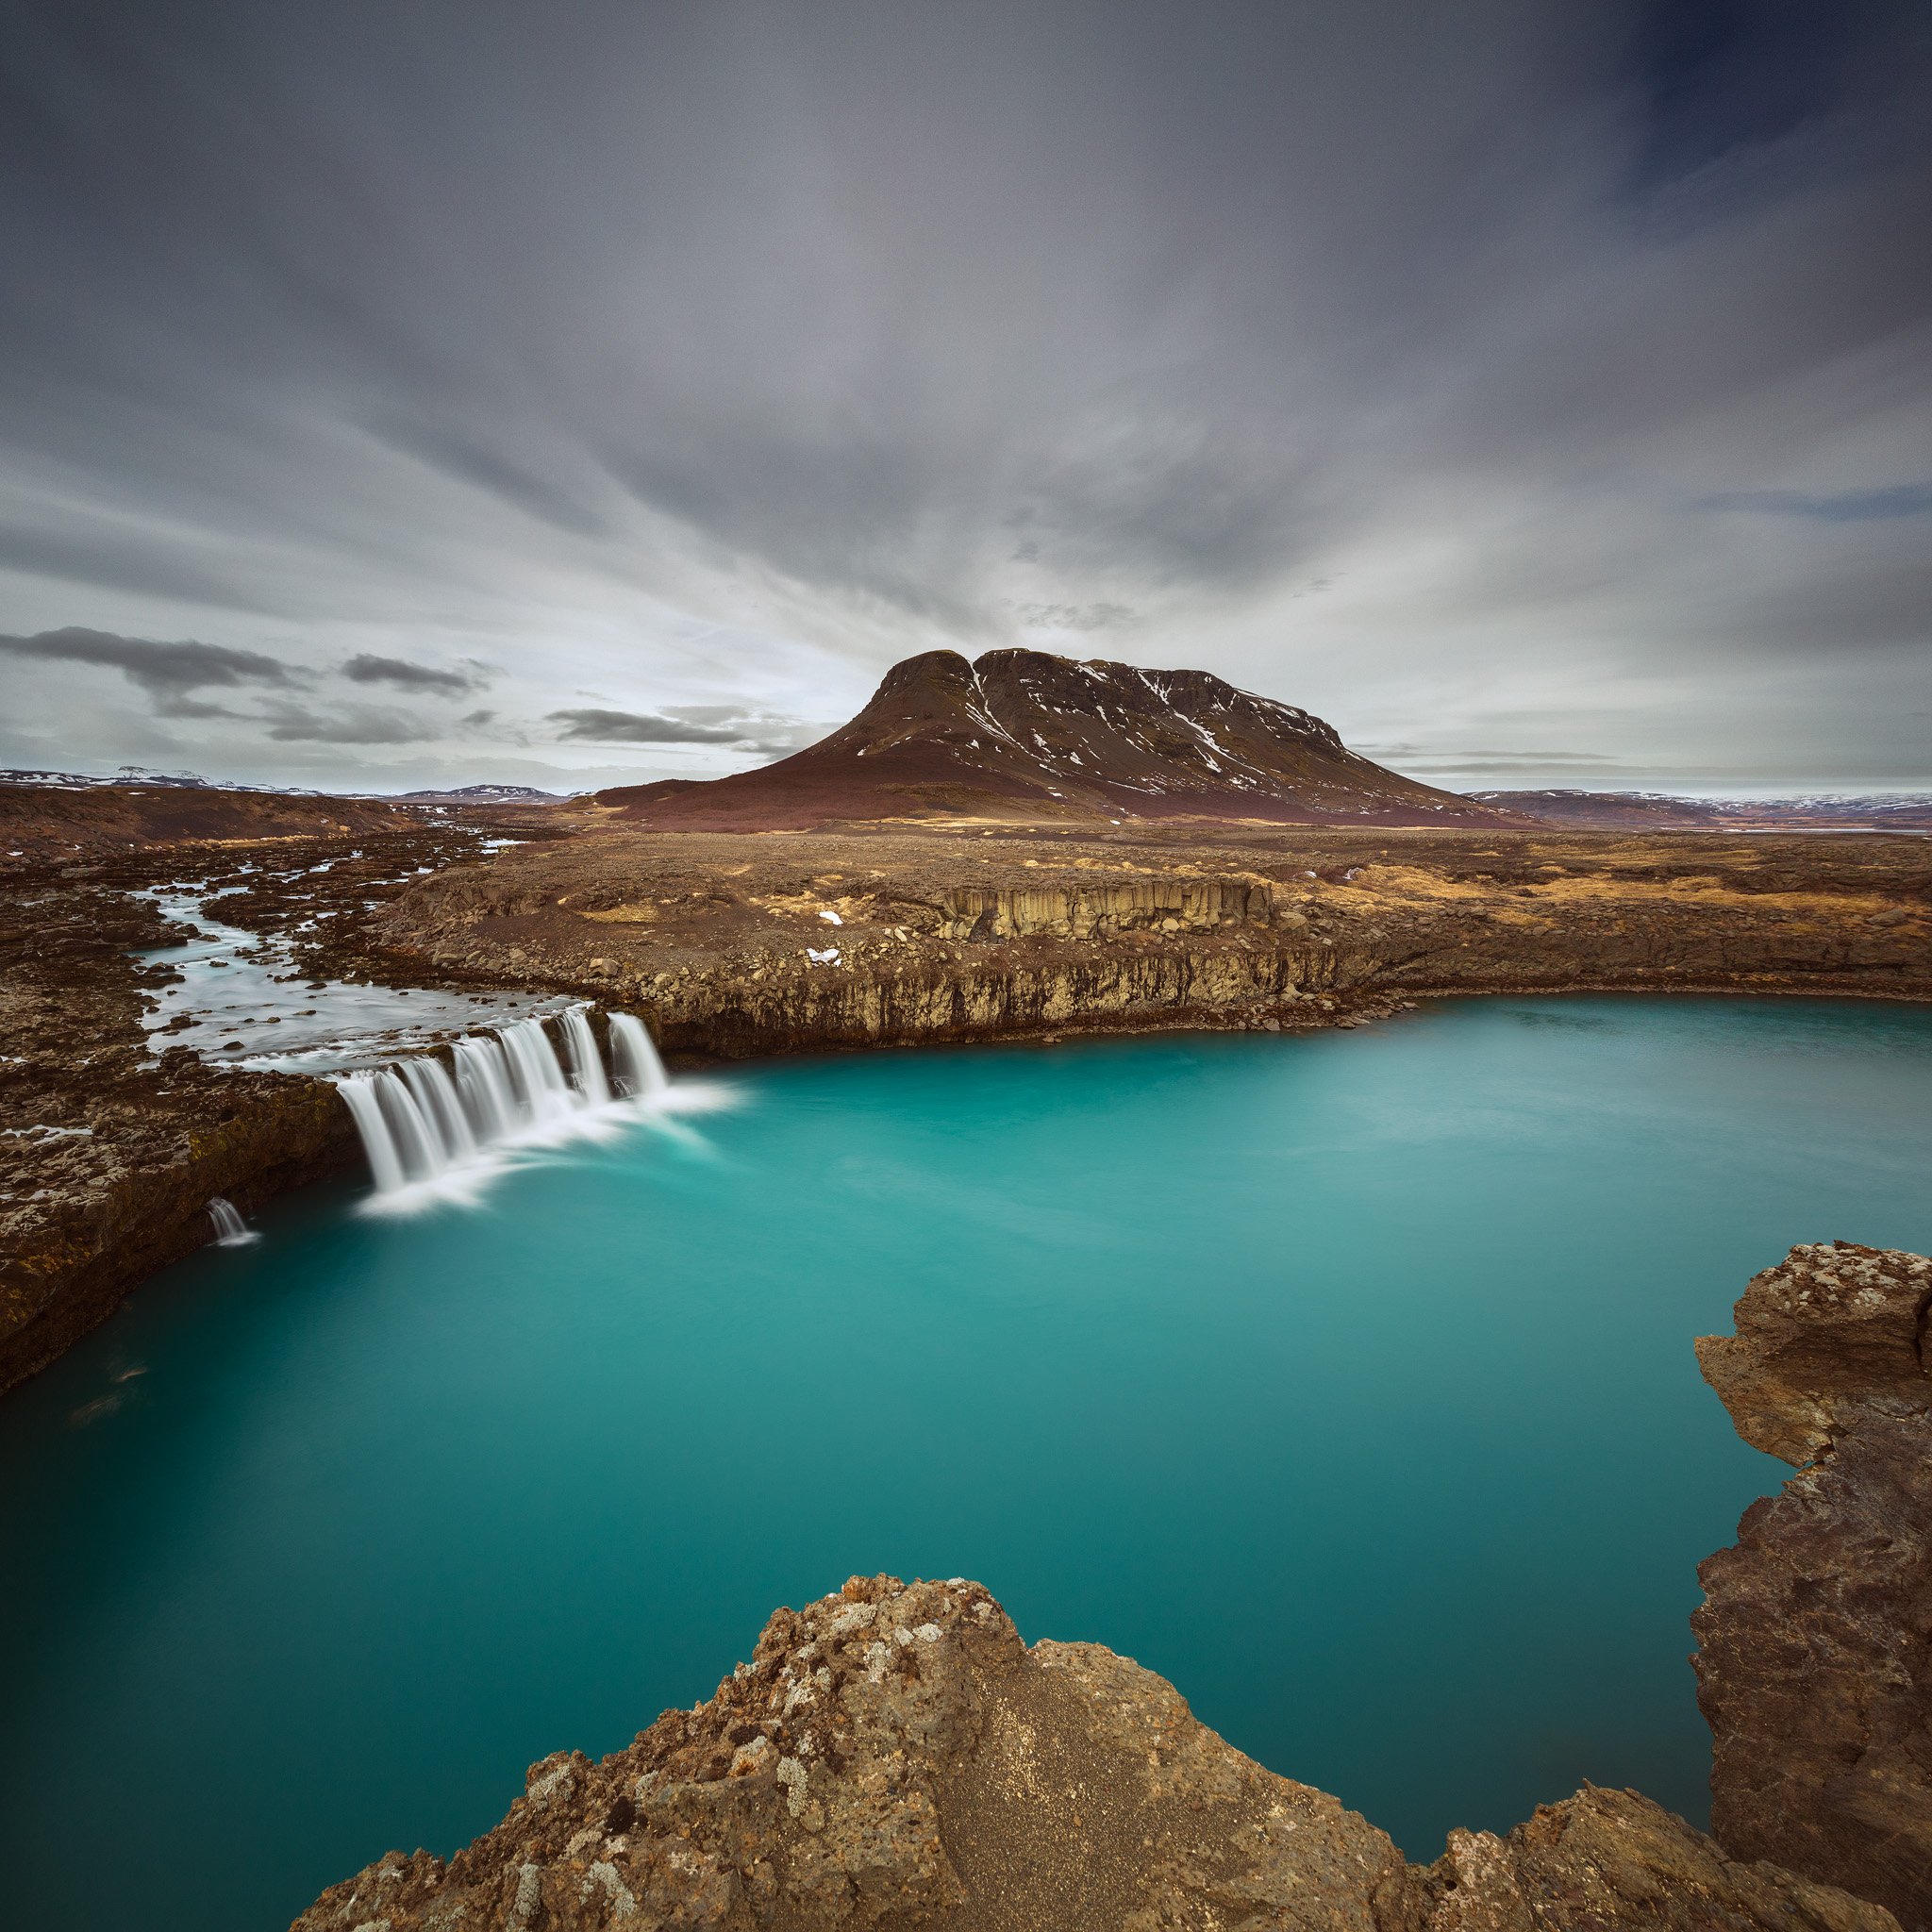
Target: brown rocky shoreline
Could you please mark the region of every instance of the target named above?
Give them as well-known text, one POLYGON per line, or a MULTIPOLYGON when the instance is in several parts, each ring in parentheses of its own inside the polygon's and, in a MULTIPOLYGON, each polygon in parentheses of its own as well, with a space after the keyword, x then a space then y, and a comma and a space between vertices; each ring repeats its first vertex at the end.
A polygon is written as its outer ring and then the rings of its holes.
POLYGON ((838 1594, 773 1616, 751 1654, 696 1707, 665 1712, 627 1748, 598 1762, 563 1751, 534 1764, 503 1823, 448 1859, 392 1853, 326 1892, 296 1921, 296 1932, 442 1932, 471 1924, 555 1932, 623 1927, 755 1932, 931 1927, 952 1932, 1146 1932, 1183 1927, 1250 1932, 1598 1932, 1613 1926, 1694 1932, 1922 1932, 1932 1920, 1932 1674, 1925 1652, 1932 1591, 1932 1513, 1925 1509, 1932 1382, 1918 1360, 1932 1260, 1841 1244, 1802 1248, 1752 1283, 1738 1306, 1738 1335, 1700 1344, 1704 1365, 1748 1441, 1817 1457, 1743 1519, 1740 1545, 1703 1566, 1710 1599, 1698 1615, 1705 1706, 1717 1736, 1713 1837, 1635 1793, 1589 1787, 1505 1834, 1457 1830, 1434 1865, 1409 1866, 1385 1834, 1326 1794, 1269 1773, 1198 1724, 1172 1685, 1096 1644, 1024 1641, 979 1584, 854 1576, 838 1594))
POLYGON ((51 1361, 149 1274, 204 1242, 212 1194, 250 1211, 281 1191, 353 1168, 359 1156, 345 1110, 325 1082, 210 1069, 187 1053, 150 1057, 142 1026, 142 974, 127 951, 177 938, 133 891, 186 874, 240 890, 221 902, 225 921, 287 941, 309 975, 388 984, 568 992, 640 1013, 673 1058, 704 1059, 849 1048, 1191 1028, 1276 1031, 1362 1024, 1427 995, 1589 991, 1741 991, 1932 999, 1932 854, 1921 841, 1163 824, 881 824, 807 833, 654 833, 594 807, 408 820, 346 835, 315 831, 99 851, 68 864, 33 859, 0 869, 0 1009, 9 1042, 0 1079, 8 1179, 0 1191, 0 1389, 51 1361), (294 892, 267 874, 325 858, 332 869, 294 892), (478 857, 485 831, 526 842, 478 857))

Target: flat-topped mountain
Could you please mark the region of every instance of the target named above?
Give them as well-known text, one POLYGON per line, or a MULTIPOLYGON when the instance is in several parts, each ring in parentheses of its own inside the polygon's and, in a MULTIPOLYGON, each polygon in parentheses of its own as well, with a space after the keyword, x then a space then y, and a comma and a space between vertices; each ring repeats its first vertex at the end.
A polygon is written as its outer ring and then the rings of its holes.
POLYGON ((819 743, 757 771, 708 782, 675 781, 599 792, 597 802, 651 824, 694 829, 801 828, 836 821, 958 814, 1008 818, 1201 818, 1307 824, 1513 824, 1515 815, 1406 778, 1347 750, 1332 726, 1300 709, 1253 694, 1202 671, 1159 671, 1015 649, 989 652, 973 662, 954 651, 933 651, 895 664, 861 712, 819 743))

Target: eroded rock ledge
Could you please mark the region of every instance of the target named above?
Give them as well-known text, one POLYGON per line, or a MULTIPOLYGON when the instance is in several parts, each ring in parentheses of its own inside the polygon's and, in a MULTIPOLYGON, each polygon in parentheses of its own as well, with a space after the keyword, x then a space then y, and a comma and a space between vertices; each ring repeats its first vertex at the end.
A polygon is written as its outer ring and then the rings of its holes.
POLYGON ((1926 1371, 1932 1259, 1838 1242, 1794 1248, 1785 1261, 1754 1278, 1736 1307, 1735 1335, 1699 1341, 1702 1367, 1748 1441, 1800 1467, 1776 1496, 1756 1503, 1740 1522, 1739 1542, 1700 1566, 1707 1600, 1696 1614, 1701 1705, 1714 1733, 1713 1833, 1737 1857, 1769 1859, 1886 1904, 1910 1932, 1932 1926, 1932 1377, 1926 1371))
POLYGON ((445 1863, 424 1852, 391 1855, 325 1894, 297 1923, 299 1932, 452 1932, 452 1928, 752 1928, 926 1927, 961 1932, 1158 1932, 1162 1928, 1349 1928, 1349 1932, 1517 1932, 1624 1925, 1895 1932, 1884 1909, 1765 1864, 1740 1861, 1638 1794, 1590 1788, 1503 1837, 1458 1831, 1437 1865, 1410 1867, 1386 1835, 1324 1793, 1270 1774, 1196 1722, 1170 1684, 1091 1643, 1024 1642, 1000 1607, 978 1584, 853 1577, 839 1594, 773 1616, 753 1653, 695 1709, 666 1712, 627 1749, 594 1764, 578 1753, 540 1761, 503 1823, 445 1863))
POLYGON ((1386 1835, 1324 1793, 1268 1773, 1196 1722, 1171 1685, 1095 1644, 1024 1641, 982 1586, 862 1576, 799 1612, 783 1608, 708 1703, 663 1717, 602 1763, 563 1752, 536 1764, 504 1822, 449 1859, 392 1854, 322 1896, 295 1932, 452 1932, 455 1927, 817 1932, 820 1927, 939 1928, 939 1932, 1597 1932, 1612 1927, 1920 1932, 1932 1925, 1932 1377, 1926 1371, 1932 1258, 1840 1243, 1795 1248, 1737 1303, 1735 1336, 1700 1341, 1699 1358, 1747 1441, 1805 1466, 1743 1517, 1739 1544, 1702 1566, 1700 1700, 1715 1732, 1714 1837, 1705 1837, 1638 1793, 1588 1788, 1507 1834, 1457 1831, 1435 1865, 1409 1866, 1386 1835))

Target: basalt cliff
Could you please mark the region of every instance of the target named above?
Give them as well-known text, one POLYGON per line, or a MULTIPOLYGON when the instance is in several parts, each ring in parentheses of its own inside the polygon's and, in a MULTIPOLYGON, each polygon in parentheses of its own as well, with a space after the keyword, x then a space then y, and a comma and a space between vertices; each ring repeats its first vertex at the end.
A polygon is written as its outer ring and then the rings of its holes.
POLYGON ((1739 1544, 1707 1559, 1699 1572, 1707 1598, 1695 1616, 1701 1704, 1714 1734, 1713 1833, 1734 1855, 1776 1862, 1885 1904, 1910 1932, 1932 1926, 1932 1383, 1927 1353, 1932 1259, 1842 1242, 1795 1248, 1784 1262, 1755 1278, 1736 1307, 1735 1335, 1700 1341, 1700 1362, 1746 1441, 1798 1466, 1778 1495, 1759 1502, 1741 1520, 1739 1544))
POLYGON ((1920 1932, 1932 1922, 1932 1675, 1926 1669, 1932 1510, 1927 1508, 1927 1379, 1917 1358, 1932 1261, 1840 1244, 1795 1250, 1739 1302, 1737 1336, 1701 1343, 1703 1361, 1749 1441, 1811 1458, 1780 1498, 1753 1506, 1737 1547, 1708 1560, 1699 1664, 1717 1740, 1714 1836, 1703 1835, 1635 1792, 1588 1787, 1505 1834, 1457 1830, 1434 1865, 1410 1866, 1385 1834, 1324 1793, 1263 1770, 1196 1722, 1172 1685, 1092 1643, 1025 1642, 980 1585, 862 1576, 800 1611, 782 1609, 707 1702, 663 1714, 626 1749, 598 1762, 563 1751, 534 1765, 503 1822, 450 1858, 393 1853, 327 1892, 296 1922, 297 1932, 441 1932, 474 1924, 526 1932, 623 1927, 797 1932, 865 1927, 980 1932, 1600 1932, 1616 1927, 1719 1932, 1920 1932))
POLYGON ((565 987, 639 1010, 669 1050, 717 1055, 1174 1025, 1275 1027, 1361 1016, 1424 994, 1510 991, 1723 989, 1932 997, 1932 850, 1918 841, 1621 839, 1601 835, 1239 828, 997 829, 967 823, 942 829, 743 835, 609 829, 423 879, 372 915, 371 936, 417 971, 565 987))

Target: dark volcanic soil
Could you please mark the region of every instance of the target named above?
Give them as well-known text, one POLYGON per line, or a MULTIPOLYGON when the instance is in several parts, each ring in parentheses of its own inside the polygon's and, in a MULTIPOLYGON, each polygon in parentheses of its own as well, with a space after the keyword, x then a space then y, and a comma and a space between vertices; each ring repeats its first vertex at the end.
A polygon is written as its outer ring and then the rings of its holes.
POLYGON ((379 801, 227 791, 192 787, 116 786, 85 789, 0 784, 0 875, 18 862, 58 862, 192 841, 243 841, 272 839, 331 838, 409 830, 418 820, 416 812, 379 801))

